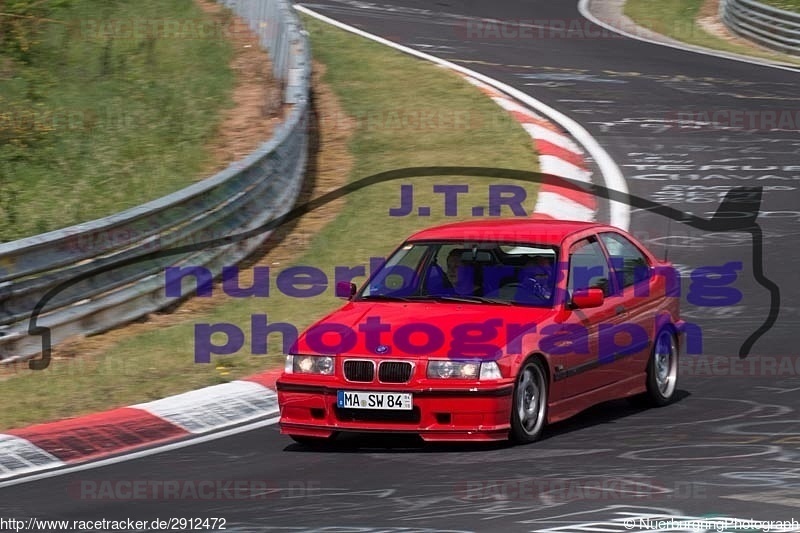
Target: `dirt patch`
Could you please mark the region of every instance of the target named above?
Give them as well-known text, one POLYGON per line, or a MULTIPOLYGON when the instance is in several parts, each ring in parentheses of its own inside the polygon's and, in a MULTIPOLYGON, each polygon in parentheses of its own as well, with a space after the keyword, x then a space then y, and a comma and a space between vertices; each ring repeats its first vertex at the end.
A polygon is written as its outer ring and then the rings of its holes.
MULTIPOLYGON (((324 65, 315 61, 313 65, 312 88, 312 110, 308 169, 298 203, 304 203, 345 185, 354 163, 347 146, 356 126, 356 121, 347 116, 329 86, 323 83, 324 65), (334 116, 336 120, 319 119, 334 116)), ((189 299, 166 313, 153 313, 135 323, 125 325, 100 335, 67 341, 53 348, 51 366, 70 365, 79 357, 82 361, 107 353, 116 344, 137 335, 159 328, 181 323, 208 310, 230 298, 221 291, 215 289, 215 299, 201 298, 189 299)), ((344 205, 345 199, 341 198, 325 205, 276 230, 270 237, 242 266, 240 277, 243 285, 251 281, 253 271, 249 267, 259 265, 268 266, 285 264, 299 258, 309 247, 311 240, 326 224, 335 218, 344 205)), ((246 120, 240 116, 223 125, 218 146, 220 155, 239 154, 244 155, 263 142, 265 127, 273 127, 272 119, 263 119, 263 88, 256 90, 256 82, 250 80, 236 84, 249 87, 237 100, 254 118, 260 117, 259 126, 246 125, 246 120), (240 128, 225 129, 227 124, 243 124, 240 128)), ((27 361, 0 366, 0 380, 36 371, 29 371, 27 361)), ((249 77, 251 70, 244 67, 237 70, 237 76, 249 77)), ((230 114, 238 114, 239 110, 233 109, 230 114)), ((263 53, 258 59, 263 62, 263 53)))
POLYGON ((719 4, 719 0, 706 0, 702 5, 698 13, 696 20, 697 24, 705 31, 715 36, 732 42, 741 40, 733 35, 727 28, 718 15, 719 4))
MULTIPOLYGON (((325 72, 325 65, 314 61, 312 76, 312 115, 310 123, 309 161, 304 183, 296 204, 301 205, 344 186, 352 168, 353 159, 347 147, 358 123, 346 114, 329 86, 321 82, 325 72)), ((339 198, 324 205, 275 230, 268 240, 252 254, 251 258, 239 264, 244 268, 240 273, 240 285, 245 286, 252 282, 252 266, 283 265, 297 259, 308 250, 312 240, 326 224, 335 219, 345 204, 345 198, 339 198)), ((190 300, 184 307, 191 308, 196 301, 190 300)))
POLYGON ((699 26, 708 33, 714 36, 725 40, 731 43, 752 48, 758 50, 775 53, 775 51, 744 38, 737 35, 728 29, 719 16, 719 6, 720 0, 705 0, 700 9, 697 16, 696 21, 699 26))
POLYGON ((208 0, 195 0, 203 11, 223 22, 230 22, 225 26, 231 29, 229 37, 234 53, 230 66, 236 76, 236 86, 232 94, 233 106, 226 111, 215 138, 209 148, 215 157, 209 173, 223 169, 229 164, 243 158, 256 149, 262 143, 270 138, 276 125, 281 122, 284 112, 282 105, 282 84, 272 76, 272 64, 268 54, 260 47, 257 35, 251 31, 247 22, 224 9, 221 4, 208 0))

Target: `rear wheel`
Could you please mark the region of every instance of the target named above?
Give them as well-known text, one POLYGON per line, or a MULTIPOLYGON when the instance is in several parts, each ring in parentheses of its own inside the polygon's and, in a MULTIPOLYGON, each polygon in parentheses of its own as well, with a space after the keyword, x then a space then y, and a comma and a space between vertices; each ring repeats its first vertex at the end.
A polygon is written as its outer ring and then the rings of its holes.
POLYGON ((516 380, 512 401, 511 426, 511 437, 515 442, 524 443, 532 442, 540 438, 545 425, 547 408, 548 386, 547 374, 542 363, 536 359, 532 359, 525 362, 520 370, 516 380))
POLYGON ((678 369, 678 353, 677 341, 673 332, 668 329, 662 329, 657 335, 647 369, 647 397, 651 404, 658 406, 666 405, 673 401, 677 387, 678 369))

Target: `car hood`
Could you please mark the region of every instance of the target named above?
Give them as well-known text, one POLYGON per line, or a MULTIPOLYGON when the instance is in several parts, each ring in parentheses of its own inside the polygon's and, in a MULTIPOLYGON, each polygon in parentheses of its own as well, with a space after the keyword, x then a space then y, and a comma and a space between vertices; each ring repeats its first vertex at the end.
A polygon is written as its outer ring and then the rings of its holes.
POLYGON ((474 303, 432 302, 352 302, 328 315, 305 330, 298 340, 295 353, 350 355, 378 355, 382 357, 497 357, 497 349, 506 354, 509 341, 517 349, 526 350, 534 335, 522 335, 523 331, 531 332, 533 325, 538 332, 544 326, 552 322, 556 314, 555 309, 474 303))

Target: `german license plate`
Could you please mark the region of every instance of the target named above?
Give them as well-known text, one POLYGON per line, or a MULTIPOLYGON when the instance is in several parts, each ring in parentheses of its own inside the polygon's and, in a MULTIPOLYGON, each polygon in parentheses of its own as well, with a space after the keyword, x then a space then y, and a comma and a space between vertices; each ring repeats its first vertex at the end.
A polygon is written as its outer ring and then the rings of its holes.
POLYGON ((408 393, 375 392, 363 391, 353 391, 337 390, 337 406, 341 408, 371 409, 390 410, 413 410, 412 394, 408 393))

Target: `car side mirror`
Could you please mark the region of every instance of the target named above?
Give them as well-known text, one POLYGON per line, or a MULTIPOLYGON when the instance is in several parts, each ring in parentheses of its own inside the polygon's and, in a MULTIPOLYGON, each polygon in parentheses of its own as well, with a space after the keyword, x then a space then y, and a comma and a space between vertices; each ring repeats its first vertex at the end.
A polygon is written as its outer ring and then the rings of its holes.
POLYGON ((588 289, 577 291, 573 294, 571 301, 572 307, 580 309, 593 308, 603 305, 604 301, 604 293, 602 289, 596 288, 588 288, 588 289))
POLYGON ((355 284, 351 282, 340 281, 336 283, 335 293, 336 297, 345 299, 350 300, 355 294, 357 289, 355 284))

